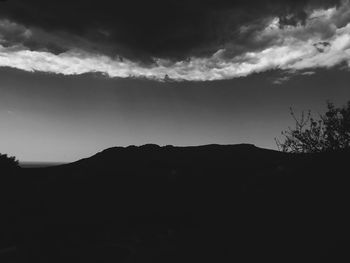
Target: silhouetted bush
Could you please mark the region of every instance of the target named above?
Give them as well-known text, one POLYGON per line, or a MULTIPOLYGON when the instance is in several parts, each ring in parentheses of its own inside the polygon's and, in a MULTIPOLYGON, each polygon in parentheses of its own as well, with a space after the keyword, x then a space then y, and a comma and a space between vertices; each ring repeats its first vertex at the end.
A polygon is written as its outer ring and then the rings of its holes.
POLYGON ((296 123, 295 129, 290 128, 282 133, 285 141, 281 142, 277 139, 275 139, 278 147, 282 152, 304 153, 331 151, 350 148, 350 100, 345 107, 335 107, 333 103, 327 101, 327 110, 324 115, 320 115, 320 120, 315 120, 311 115, 310 110, 306 116, 303 111, 300 119, 296 118, 292 108, 291 110, 291 114, 296 123))
POLYGON ((0 169, 10 169, 19 168, 19 164, 18 159, 17 161, 15 157, 10 157, 6 154, 0 154, 0 169))

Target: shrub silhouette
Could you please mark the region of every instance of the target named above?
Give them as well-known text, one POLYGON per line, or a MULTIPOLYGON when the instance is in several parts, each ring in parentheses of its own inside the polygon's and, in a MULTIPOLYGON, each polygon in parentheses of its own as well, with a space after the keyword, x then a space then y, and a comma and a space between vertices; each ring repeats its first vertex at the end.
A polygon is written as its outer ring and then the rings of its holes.
POLYGON ((18 159, 17 161, 15 157, 10 157, 6 154, 0 154, 0 169, 10 169, 19 168, 19 164, 18 159))
POLYGON ((335 107, 333 103, 327 101, 327 110, 324 115, 320 115, 320 119, 316 120, 312 117, 310 110, 306 115, 303 111, 300 119, 296 118, 292 108, 291 109, 291 114, 296 123, 294 130, 291 128, 281 133, 284 137, 284 141, 282 142, 277 139, 275 139, 278 149, 284 152, 303 153, 333 151, 343 149, 350 148, 350 100, 345 107, 335 107))

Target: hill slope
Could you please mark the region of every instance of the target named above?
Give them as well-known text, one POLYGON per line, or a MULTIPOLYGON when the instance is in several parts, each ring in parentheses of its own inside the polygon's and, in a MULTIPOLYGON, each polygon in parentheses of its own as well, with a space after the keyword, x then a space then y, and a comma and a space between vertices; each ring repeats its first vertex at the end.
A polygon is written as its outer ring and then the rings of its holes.
POLYGON ((293 155, 258 148, 252 145, 210 145, 195 147, 160 147, 155 145, 110 148, 91 157, 67 165, 38 169, 21 169, 19 198, 20 226, 22 238, 18 245, 21 257, 38 262, 56 262, 80 260, 86 262, 195 262, 203 260, 249 262, 264 260, 271 262, 339 262, 341 256, 348 256, 346 248, 349 244, 350 227, 348 223, 350 219, 346 212, 349 200, 349 181, 348 169, 349 151, 332 153, 293 155))

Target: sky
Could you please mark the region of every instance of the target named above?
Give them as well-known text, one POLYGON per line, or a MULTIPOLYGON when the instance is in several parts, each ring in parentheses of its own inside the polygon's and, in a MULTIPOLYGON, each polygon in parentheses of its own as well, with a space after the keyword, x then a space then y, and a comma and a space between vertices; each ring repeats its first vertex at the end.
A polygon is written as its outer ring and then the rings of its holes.
POLYGON ((90 156, 108 147, 155 143, 161 145, 187 145, 252 143, 259 147, 276 149, 274 138, 294 123, 289 113, 290 106, 298 113, 309 109, 317 116, 325 111, 327 99, 340 106, 350 99, 350 1, 277 0, 243 1, 170 0, 166 1, 41 1, 8 0, 0 2, 0 152, 15 156, 21 161, 69 162, 90 156))

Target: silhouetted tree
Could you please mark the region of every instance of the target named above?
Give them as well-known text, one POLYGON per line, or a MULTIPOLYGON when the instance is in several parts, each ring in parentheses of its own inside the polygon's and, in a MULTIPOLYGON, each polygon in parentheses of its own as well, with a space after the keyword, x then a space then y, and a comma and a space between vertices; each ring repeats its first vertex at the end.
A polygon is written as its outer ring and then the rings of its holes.
POLYGON ((350 100, 345 107, 335 107, 333 103, 327 101, 327 110, 325 114, 320 116, 320 120, 315 120, 311 115, 310 110, 306 115, 303 111, 300 119, 296 118, 292 108, 291 109, 291 114, 296 123, 295 129, 290 128, 282 133, 284 137, 284 141, 282 142, 277 139, 275 139, 278 149, 284 152, 303 153, 322 152, 350 148, 350 100))
POLYGON ((18 168, 19 166, 19 164, 18 159, 17 161, 15 157, 10 157, 6 154, 0 154, 0 169, 9 169, 18 168))

